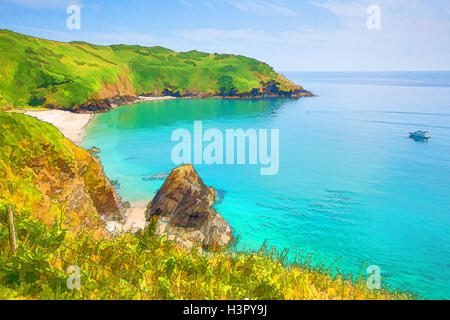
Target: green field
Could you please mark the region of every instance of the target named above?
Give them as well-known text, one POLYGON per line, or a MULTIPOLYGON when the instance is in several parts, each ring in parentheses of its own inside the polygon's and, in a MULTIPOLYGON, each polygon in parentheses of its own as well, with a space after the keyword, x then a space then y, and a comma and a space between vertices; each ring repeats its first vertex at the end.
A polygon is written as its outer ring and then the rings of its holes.
POLYGON ((77 109, 81 110, 89 105, 105 105, 105 99, 112 100, 122 97, 134 97, 142 95, 206 96, 233 96, 239 93, 261 93, 267 89, 271 92, 297 92, 303 89, 275 72, 269 65, 251 58, 238 55, 224 54, 212 54, 193 51, 179 53, 159 46, 150 47, 123 45, 100 46, 82 42, 65 43, 41 39, 20 34, 7 30, 0 30, 0 109, 27 107, 42 107, 72 110, 77 109))

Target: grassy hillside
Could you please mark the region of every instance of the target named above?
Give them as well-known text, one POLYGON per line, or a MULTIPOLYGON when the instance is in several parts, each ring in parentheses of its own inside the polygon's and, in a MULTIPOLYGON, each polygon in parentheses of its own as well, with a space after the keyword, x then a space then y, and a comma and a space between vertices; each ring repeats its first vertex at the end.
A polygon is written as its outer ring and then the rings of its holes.
MULTIPOLYGON (((120 200, 114 188, 103 174, 103 167, 87 151, 76 146, 51 125, 31 117, 20 114, 0 112, 0 206, 7 204, 13 206, 15 210, 32 212, 35 217, 50 225, 56 223, 63 213, 70 228, 79 230, 85 228, 94 229, 99 214, 110 216, 117 215, 120 208, 120 200)), ((103 228, 97 228, 98 234, 104 234, 103 228)))
POLYGON ((16 228, 19 235, 19 248, 14 255, 8 248, 8 233, 5 221, 5 210, 0 207, 0 299, 216 299, 412 299, 411 295, 390 292, 386 290, 368 290, 365 281, 362 277, 355 281, 341 276, 332 277, 326 271, 311 268, 302 262, 289 266, 284 263, 283 256, 276 257, 264 249, 252 254, 239 253, 232 255, 224 252, 204 255, 196 251, 188 253, 175 247, 173 243, 157 238, 150 232, 142 232, 135 235, 129 234, 102 241, 93 240, 87 233, 69 234, 63 225, 54 225, 50 227, 26 213, 22 212, 16 214, 16 228), (77 265, 81 271, 81 290, 68 290, 66 283, 69 276, 66 269, 71 265, 77 265))
POLYGON ((413 297, 399 292, 367 289, 365 280, 361 277, 355 281, 341 276, 332 277, 326 270, 314 269, 303 261, 290 265, 286 264, 285 255, 275 255, 264 249, 253 254, 222 252, 211 254, 204 254, 194 251, 188 253, 155 236, 151 227, 136 235, 128 234, 111 239, 97 213, 107 213, 111 208, 111 198, 106 196, 111 190, 102 173, 101 166, 84 150, 75 146, 51 125, 24 115, 0 112, 0 299, 245 299, 408 299, 413 297), (8 205, 13 209, 19 249, 14 253, 10 250, 8 225, 6 217, 8 205), (71 265, 77 265, 81 271, 81 289, 69 290, 66 283, 69 276, 66 269, 71 265))
POLYGON ((275 72, 270 66, 257 60, 238 55, 220 54, 211 54, 194 51, 178 53, 162 47, 149 47, 122 45, 102 46, 79 42, 64 43, 40 39, 15 33, 7 30, 0 30, 0 109, 28 106, 37 106, 63 109, 94 110, 107 107, 112 100, 117 100, 121 97, 135 97, 139 95, 207 95, 236 96, 240 94, 255 96, 263 94, 302 95, 306 94, 302 87, 296 85, 275 72))

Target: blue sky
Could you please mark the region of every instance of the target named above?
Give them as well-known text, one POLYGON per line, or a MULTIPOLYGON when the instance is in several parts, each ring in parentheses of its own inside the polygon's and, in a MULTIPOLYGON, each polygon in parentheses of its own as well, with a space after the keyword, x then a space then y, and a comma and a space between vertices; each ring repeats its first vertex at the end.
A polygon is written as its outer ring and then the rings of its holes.
POLYGON ((26 34, 59 41, 81 40, 99 44, 127 43, 151 46, 160 45, 179 51, 196 49, 201 51, 242 54, 267 62, 278 71, 299 70, 311 71, 408 70, 450 70, 450 1, 446 0, 248 0, 131 0, 124 1, 103 0, 0 0, 0 27, 26 34), (81 30, 69 30, 66 26, 67 15, 66 10, 70 4, 78 4, 81 8, 81 30), (369 30, 366 25, 367 17, 366 9, 371 5, 378 5, 381 11, 381 29, 369 30))

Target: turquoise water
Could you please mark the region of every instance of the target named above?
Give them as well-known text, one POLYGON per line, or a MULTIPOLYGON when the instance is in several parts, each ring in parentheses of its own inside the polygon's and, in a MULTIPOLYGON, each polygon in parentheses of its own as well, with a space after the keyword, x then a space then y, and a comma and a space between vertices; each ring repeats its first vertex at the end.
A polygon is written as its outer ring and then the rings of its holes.
POLYGON ((239 239, 238 247, 242 249, 257 249, 266 239, 268 244, 312 255, 312 262, 355 275, 360 273, 362 264, 379 266, 385 283, 395 288, 410 289, 426 298, 450 299, 450 72, 424 73, 286 73, 287 77, 320 96, 296 100, 280 99, 254 100, 174 100, 143 103, 120 108, 98 116, 90 123, 83 147, 99 146, 102 150, 100 156, 108 176, 120 182, 120 193, 125 200, 136 201, 152 199, 163 180, 142 179, 163 172, 169 172, 175 166, 171 161, 171 149, 176 143, 169 139, 175 128, 185 128, 193 132, 193 120, 202 120, 204 129, 275 128, 280 129, 280 170, 276 176, 260 176, 259 165, 197 165, 196 169, 205 182, 221 191, 224 200, 217 205, 218 210, 230 223, 239 239), (418 142, 408 138, 408 131, 429 130, 431 137, 428 143, 418 142))

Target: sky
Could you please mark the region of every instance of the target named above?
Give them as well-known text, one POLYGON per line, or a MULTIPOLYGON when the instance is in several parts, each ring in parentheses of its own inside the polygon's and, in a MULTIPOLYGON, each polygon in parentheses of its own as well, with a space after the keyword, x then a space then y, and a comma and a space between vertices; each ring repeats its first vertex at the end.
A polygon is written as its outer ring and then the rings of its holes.
POLYGON ((178 51, 196 50, 210 52, 241 54, 269 63, 277 71, 394 71, 417 70, 450 70, 450 0, 163 0, 0 0, 0 29, 6 29, 25 34, 58 41, 71 41, 78 40, 104 45, 124 43, 151 46, 159 45, 178 51), (66 9, 73 4, 80 6, 80 29, 69 29, 66 22, 70 16, 66 9), (378 28, 368 28, 367 20, 379 22, 378 28), (368 8, 375 5, 380 15, 374 15, 374 11, 367 12, 368 8))

